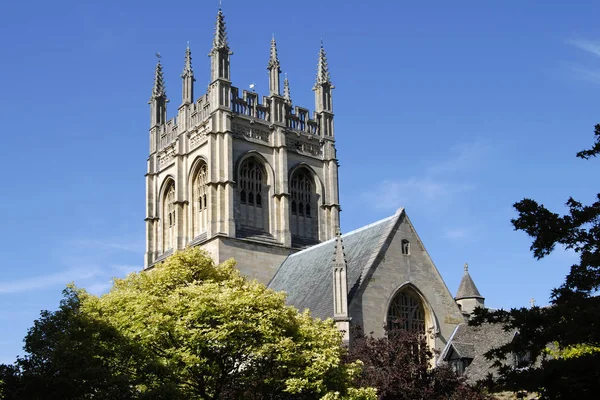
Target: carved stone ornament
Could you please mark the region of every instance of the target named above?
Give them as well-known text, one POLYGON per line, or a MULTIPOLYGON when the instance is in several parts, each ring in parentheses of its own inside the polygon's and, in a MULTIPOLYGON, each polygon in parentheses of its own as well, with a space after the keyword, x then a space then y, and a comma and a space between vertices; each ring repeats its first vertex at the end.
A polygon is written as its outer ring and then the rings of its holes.
POLYGON ((316 143, 314 142, 310 143, 304 140, 300 140, 296 138, 286 137, 286 145, 289 151, 295 151, 301 154, 305 154, 314 156, 318 157, 323 155, 322 144, 316 143))
POLYGON ((208 139, 207 134, 209 130, 208 126, 206 125, 200 127, 196 130, 188 134, 189 135, 190 145, 190 150, 195 148, 206 142, 208 139))
POLYGON ((176 142, 174 142, 163 149, 158 155, 159 162, 159 166, 161 169, 163 168, 172 162, 176 154, 176 142))
POLYGON ((270 132, 260 129, 255 126, 245 126, 241 124, 232 124, 232 130, 235 136, 240 138, 244 138, 253 141, 258 141, 268 143, 269 141, 270 132))

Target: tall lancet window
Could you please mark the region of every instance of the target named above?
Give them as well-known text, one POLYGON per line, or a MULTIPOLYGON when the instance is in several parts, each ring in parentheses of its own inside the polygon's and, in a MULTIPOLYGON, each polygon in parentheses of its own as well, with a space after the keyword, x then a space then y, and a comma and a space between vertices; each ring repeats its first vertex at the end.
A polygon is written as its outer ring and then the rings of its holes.
POLYGON ((416 292, 410 288, 405 288, 396 294, 391 303, 388 311, 387 318, 388 327, 395 329, 403 329, 413 333, 425 333, 425 312, 423 304, 416 292))
POLYGON ((208 189, 207 185, 208 177, 208 168, 206 163, 202 163, 197 170, 193 183, 192 190, 192 198, 194 202, 192 207, 193 217, 193 236, 196 237, 206 231, 208 223, 208 189))
POLYGON ((292 239, 298 244, 310 244, 318 241, 318 213, 314 180, 309 172, 305 168, 301 168, 293 173, 290 183, 290 206, 292 239))
POLYGON ((254 158, 249 158, 244 161, 240 167, 238 188, 239 210, 238 220, 241 227, 251 228, 251 230, 255 230, 268 231, 268 191, 265 171, 264 167, 259 161, 254 158))
POLYGON ((176 221, 175 198, 175 186, 173 182, 171 182, 165 191, 163 202, 162 218, 163 238, 163 253, 174 247, 174 243, 176 236, 176 221))

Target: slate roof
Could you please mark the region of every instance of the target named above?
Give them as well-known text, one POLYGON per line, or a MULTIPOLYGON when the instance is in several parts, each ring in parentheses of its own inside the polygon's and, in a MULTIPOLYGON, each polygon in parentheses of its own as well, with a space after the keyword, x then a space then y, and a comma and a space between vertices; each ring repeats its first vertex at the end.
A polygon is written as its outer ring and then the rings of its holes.
MULTIPOLYGON (((301 310, 310 309, 312 316, 323 319, 333 317, 333 282, 332 269, 334 261, 335 245, 335 238, 290 255, 281 265, 269 284, 269 288, 279 291, 284 291, 288 294, 287 303, 296 307, 301 310)), ((403 209, 399 209, 394 215, 343 235, 342 236, 347 263, 348 299, 348 304, 359 287, 362 280, 373 264, 394 227, 404 214, 403 209)))
POLYGON ((465 323, 458 325, 442 353, 440 359, 447 361, 452 349, 458 354, 460 358, 469 358, 473 360, 464 372, 467 379, 470 383, 474 383, 485 378, 490 373, 495 374, 496 370, 492 366, 494 360, 487 360, 484 355, 488 351, 493 348, 503 345, 513 340, 516 330, 505 331, 502 324, 491 324, 487 323, 480 326, 471 326, 465 323))
POLYGON ((459 286, 455 299, 458 300, 466 298, 479 298, 483 299, 475 284, 470 275, 466 266, 465 267, 465 271, 462 279, 459 286))

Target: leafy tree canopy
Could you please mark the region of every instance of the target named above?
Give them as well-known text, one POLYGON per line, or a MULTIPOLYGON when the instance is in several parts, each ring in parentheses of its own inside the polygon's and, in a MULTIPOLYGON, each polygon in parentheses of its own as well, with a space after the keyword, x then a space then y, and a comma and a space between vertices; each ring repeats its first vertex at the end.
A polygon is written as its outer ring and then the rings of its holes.
POLYGON ((379 338, 365 335, 358 330, 354 331, 352 346, 347 357, 349 361, 360 360, 365 364, 357 381, 361 386, 378 388, 379 400, 482 400, 490 398, 466 384, 464 378, 459 376, 447 366, 432 367, 433 354, 427 345, 424 336, 398 329, 386 331, 386 336, 379 338))
POLYGON ((44 389, 45 396, 28 398, 61 399, 114 398, 153 399, 375 399, 375 390, 368 388, 356 389, 350 385, 360 370, 360 363, 343 364, 342 359, 345 351, 341 344, 341 336, 331 321, 320 321, 285 305, 285 295, 270 290, 256 281, 248 281, 236 271, 233 260, 216 266, 206 253, 196 248, 179 252, 149 271, 131 274, 124 279, 116 279, 110 292, 100 297, 93 296, 81 289, 69 288, 59 310, 53 313, 44 312, 26 337, 27 356, 18 360, 12 370, 0 376, 17 383, 12 388, 5 383, 5 390, 29 390, 33 387, 60 387, 54 379, 57 375, 72 383, 55 395, 44 389), (121 398, 108 393, 109 388, 115 388, 121 398))
MULTIPOLYGON (((600 379, 600 354, 597 350, 600 346, 600 299, 597 295, 600 284, 600 194, 596 194, 596 201, 586 206, 571 197, 566 203, 569 212, 563 216, 555 213, 531 199, 524 199, 514 205, 519 217, 512 220, 513 228, 526 232, 532 239, 531 251, 538 260, 551 253, 557 246, 575 251, 579 258, 578 262, 572 266, 563 284, 551 292, 551 306, 542 308, 537 307, 495 311, 478 309, 472 323, 477 324, 487 321, 505 324, 506 329, 517 329, 519 333, 512 342, 490 351, 488 356, 497 360, 501 376, 495 383, 489 378, 488 383, 498 389, 538 391, 544 399, 597 399, 600 379), (530 355, 531 365, 527 368, 515 369, 501 362, 512 354, 530 355)), ((595 125, 595 142, 591 148, 577 153, 577 157, 588 160, 600 155, 600 125, 595 125)))

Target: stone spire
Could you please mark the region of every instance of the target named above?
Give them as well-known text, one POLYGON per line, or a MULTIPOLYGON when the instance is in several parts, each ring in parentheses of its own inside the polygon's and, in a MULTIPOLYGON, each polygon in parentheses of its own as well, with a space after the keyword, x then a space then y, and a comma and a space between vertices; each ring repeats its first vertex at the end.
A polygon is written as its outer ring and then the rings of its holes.
POLYGON ((220 5, 218 12, 216 20, 215 33, 214 35, 212 51, 216 51, 224 49, 229 50, 227 38, 225 22, 224 17, 221 6, 220 5))
POLYGON ((283 94, 284 98, 288 103, 292 103, 291 95, 290 90, 289 81, 287 77, 287 73, 285 74, 284 85, 283 94))
POLYGON ((318 60, 317 71, 316 82, 315 86, 326 84, 333 86, 330 78, 330 74, 327 60, 326 53, 323 46, 323 42, 321 39, 321 43, 318 60))
POLYGON ((152 95, 151 100, 161 97, 166 97, 166 93, 164 80, 163 73, 162 65, 160 61, 161 57, 159 53, 157 53, 157 62, 155 70, 154 85, 153 84, 152 95))
POLYGON ((273 36, 270 45, 270 59, 267 68, 268 70, 275 68, 279 69, 280 65, 278 58, 276 43, 274 35, 273 36))
POLYGON ((348 313, 348 295, 347 272, 347 265, 341 232, 338 229, 333 261, 333 300, 334 320, 336 323, 339 330, 344 331, 344 341, 349 342, 349 323, 350 319, 348 313))
POLYGON ((168 102, 166 93, 160 54, 156 52, 157 60, 158 58, 155 70, 154 82, 151 97, 149 102, 151 110, 151 128, 166 123, 166 103, 168 102))
POLYGON ((316 81, 313 90, 315 93, 315 112, 317 113, 320 120, 320 134, 324 137, 329 137, 333 138, 333 117, 332 94, 332 90, 334 86, 331 81, 326 54, 323 46, 323 42, 321 41, 318 60, 316 81))
POLYGON ((191 51, 188 43, 186 49, 185 56, 184 67, 183 71, 181 75, 182 81, 182 104, 186 104, 193 103, 194 99, 193 90, 193 84, 195 81, 191 61, 191 51))
MULTIPOLYGON (((229 56, 233 54, 230 50, 228 43, 224 15, 220 6, 219 8, 216 20, 215 30, 211 52, 208 54, 211 58, 211 83, 219 79, 230 80, 230 63, 229 56)), ((221 99, 218 104, 225 105, 224 101, 221 99)))
POLYGON ((270 45, 270 57, 269 62, 267 68, 269 72, 269 89, 270 95, 280 95, 280 63, 278 59, 276 43, 274 35, 273 36, 270 45))

